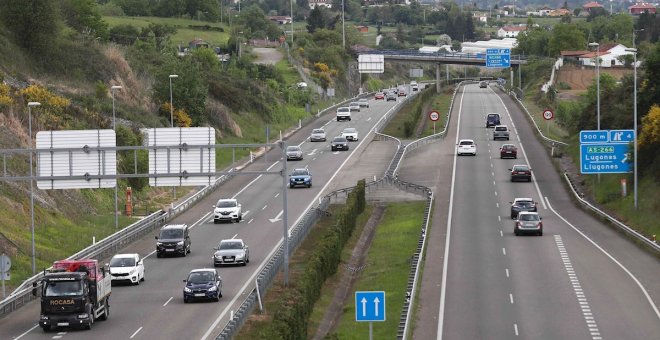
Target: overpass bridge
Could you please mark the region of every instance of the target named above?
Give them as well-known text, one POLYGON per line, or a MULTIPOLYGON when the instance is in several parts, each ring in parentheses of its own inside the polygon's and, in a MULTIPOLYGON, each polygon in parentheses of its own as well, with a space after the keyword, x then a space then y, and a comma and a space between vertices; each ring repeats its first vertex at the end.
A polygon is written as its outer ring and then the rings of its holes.
MULTIPOLYGON (((436 65, 436 88, 439 93, 441 84, 440 73, 440 65, 465 65, 486 67, 486 53, 470 53, 442 51, 431 53, 420 52, 417 50, 370 50, 368 51, 361 51, 359 55, 366 55, 370 54, 377 55, 383 55, 385 61, 402 62, 429 63, 436 65)), ((519 88, 521 88, 520 66, 527 64, 527 56, 523 55, 516 55, 512 54, 510 57, 510 84, 514 85, 514 68, 518 69, 518 76, 519 88)))

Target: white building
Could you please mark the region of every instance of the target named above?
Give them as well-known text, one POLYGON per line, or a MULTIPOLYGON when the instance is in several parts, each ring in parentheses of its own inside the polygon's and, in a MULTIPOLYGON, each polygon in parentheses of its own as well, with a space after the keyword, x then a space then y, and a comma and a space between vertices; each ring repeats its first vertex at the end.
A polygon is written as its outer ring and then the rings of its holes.
POLYGON ((328 8, 332 8, 332 2, 329 0, 308 0, 309 8, 312 9, 313 9, 317 6, 322 6, 328 8))
POLYGON ((461 44, 461 51, 465 53, 486 53, 487 49, 493 48, 504 49, 512 49, 517 46, 517 39, 513 38, 505 38, 503 39, 492 39, 487 41, 465 42, 461 44))
POLYGON ((517 37, 520 32, 527 30, 527 26, 504 26, 498 30, 497 33, 497 37, 500 38, 513 38, 517 37))
POLYGON ((634 53, 626 51, 627 47, 621 44, 606 44, 599 46, 598 52, 594 51, 579 56, 578 59, 584 66, 596 66, 596 57, 600 58, 600 67, 624 66, 626 64, 618 59, 620 57, 626 55, 631 55, 634 53))

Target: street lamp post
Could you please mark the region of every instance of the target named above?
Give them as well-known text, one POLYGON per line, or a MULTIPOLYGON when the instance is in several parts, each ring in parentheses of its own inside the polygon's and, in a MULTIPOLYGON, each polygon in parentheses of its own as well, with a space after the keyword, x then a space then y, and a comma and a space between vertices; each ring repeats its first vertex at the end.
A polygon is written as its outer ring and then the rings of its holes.
POLYGON ((34 106, 39 106, 42 104, 39 102, 28 102, 29 121, 28 125, 29 127, 29 139, 30 151, 29 155, 30 177, 30 199, 31 221, 31 237, 32 259, 32 275, 36 274, 36 262, 35 239, 34 214, 34 200, 33 177, 33 160, 32 127, 32 119, 31 108, 34 106))
POLYGON ((600 130, 600 81, 599 66, 600 62, 599 57, 599 43, 593 42, 594 43, 589 43, 589 46, 592 46, 596 48, 596 62, 597 82, 597 130, 600 130))
MULTIPOLYGON (((113 122, 112 120, 113 127, 113 131, 116 131, 115 98, 115 91, 123 88, 121 87, 123 86, 116 85, 112 86, 111 85, 112 102, 113 122)), ((118 229, 118 188, 117 175, 116 173, 115 180, 115 188, 114 192, 115 206, 114 212, 115 222, 115 229, 118 229)))
POLYGON ((344 49, 345 47, 345 25, 344 14, 345 8, 344 10, 345 5, 344 4, 344 0, 342 0, 342 45, 344 49))
POLYGON ((632 35, 633 48, 625 50, 633 53, 634 61, 633 59, 634 73, 634 93, 633 97, 634 107, 633 113, 634 112, 633 122, 634 138, 633 144, 634 152, 633 151, 634 157, 633 171, 634 175, 633 182, 634 187, 633 191, 634 199, 634 208, 637 209, 638 207, 638 173, 637 148, 638 150, 637 141, 637 85, 637 50, 635 47, 635 31, 643 31, 643 29, 637 30, 633 30, 633 37, 632 35))
POLYGON ((174 78, 178 78, 178 75, 174 74, 171 74, 170 76, 169 74, 170 93, 170 102, 171 120, 171 127, 173 127, 173 104, 172 85, 172 79, 174 78))

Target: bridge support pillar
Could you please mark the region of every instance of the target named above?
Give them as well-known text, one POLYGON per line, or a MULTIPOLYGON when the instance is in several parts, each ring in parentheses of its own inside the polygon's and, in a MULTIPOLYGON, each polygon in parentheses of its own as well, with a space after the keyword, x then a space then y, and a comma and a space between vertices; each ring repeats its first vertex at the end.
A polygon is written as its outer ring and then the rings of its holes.
POLYGON ((509 91, 513 91, 514 87, 515 87, 514 82, 514 80, 513 75, 514 77, 513 67, 510 67, 510 88, 511 90, 509 91))
POLYGON ((440 94, 441 90, 440 85, 441 87, 441 82, 440 67, 440 63, 438 63, 437 62, 435 72, 436 70, 436 93, 440 94))

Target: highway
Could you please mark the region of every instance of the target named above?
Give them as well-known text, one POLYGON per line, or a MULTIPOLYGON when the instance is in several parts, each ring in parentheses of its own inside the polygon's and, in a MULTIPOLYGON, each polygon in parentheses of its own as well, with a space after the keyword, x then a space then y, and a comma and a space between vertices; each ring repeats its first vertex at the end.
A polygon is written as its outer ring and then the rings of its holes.
MULTIPOLYGON (((169 223, 185 223, 191 226, 192 252, 186 257, 156 258, 154 253, 156 232, 127 247, 122 252, 136 252, 145 257, 145 282, 137 286, 114 286, 110 302, 111 309, 109 320, 95 322, 92 332, 75 329, 61 329, 56 332, 44 333, 36 324, 39 317, 39 302, 33 302, 0 321, 1 338, 22 339, 88 339, 92 337, 106 339, 210 339, 215 337, 230 318, 231 311, 237 309, 253 286, 257 272, 274 252, 283 236, 282 177, 273 175, 240 175, 234 177, 199 203, 169 223), (223 280, 223 298, 218 302, 204 302, 184 304, 182 297, 183 281, 191 269, 213 267, 211 256, 220 240, 234 237, 243 239, 250 248, 250 263, 245 266, 216 268, 223 280), (236 197, 243 206, 243 222, 231 224, 214 224, 211 216, 212 206, 218 198, 236 197)), ((391 102, 370 100, 370 108, 362 108, 361 112, 353 112, 351 122, 337 122, 333 113, 328 114, 287 138, 288 145, 300 145, 304 152, 304 160, 287 162, 288 174, 295 168, 309 167, 313 175, 313 187, 288 189, 288 226, 293 226, 305 210, 315 204, 354 153, 363 152, 368 140, 367 135, 376 123, 401 100, 391 102), (347 127, 356 127, 359 132, 359 141, 350 143, 350 150, 331 152, 329 144, 331 139, 347 127), (309 142, 308 138, 312 128, 322 127, 326 130, 328 142, 309 142)), ((280 162, 281 150, 276 148, 244 169, 250 171, 264 170, 277 171, 283 166, 280 162)))
POLYGON ((497 94, 490 89, 479 89, 477 85, 469 85, 457 96, 452 121, 453 132, 436 148, 427 148, 411 153, 400 173, 402 179, 430 186, 436 193, 433 227, 428 242, 441 243, 429 248, 421 291, 420 311, 413 339, 623 339, 651 339, 660 334, 660 316, 652 299, 660 297, 660 267, 657 260, 614 231, 574 206, 546 152, 537 140, 522 113, 507 98, 507 109, 497 94), (539 203, 539 213, 543 218, 544 232, 542 236, 513 236, 513 223, 509 215, 510 202, 516 197, 531 197, 539 203), (492 129, 485 129, 486 112, 499 112, 503 117, 503 122, 511 128, 511 142, 519 146, 518 160, 499 160, 499 146, 508 141, 492 141, 492 129), (508 170, 513 164, 530 164, 534 174, 533 182, 510 182, 508 170), (453 145, 461 138, 476 139, 478 156, 453 156, 453 145), (438 159, 437 164, 425 165, 423 159, 438 159))

